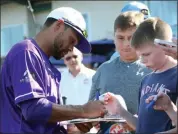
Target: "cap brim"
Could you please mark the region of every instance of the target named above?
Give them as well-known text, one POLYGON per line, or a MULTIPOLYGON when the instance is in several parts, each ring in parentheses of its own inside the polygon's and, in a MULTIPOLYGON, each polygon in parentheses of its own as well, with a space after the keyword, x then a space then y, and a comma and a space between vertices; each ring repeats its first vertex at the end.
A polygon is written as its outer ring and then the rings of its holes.
POLYGON ((79 42, 76 46, 76 48, 80 50, 82 53, 86 53, 86 54, 91 52, 91 46, 87 39, 79 32, 77 31, 80 37, 80 41, 79 42))
POLYGON ((73 25, 67 24, 68 25, 74 29, 78 34, 80 37, 80 41, 79 42, 75 47, 81 51, 81 52, 86 54, 91 52, 91 46, 87 39, 83 36, 81 32, 79 32, 79 30, 72 26, 73 25))

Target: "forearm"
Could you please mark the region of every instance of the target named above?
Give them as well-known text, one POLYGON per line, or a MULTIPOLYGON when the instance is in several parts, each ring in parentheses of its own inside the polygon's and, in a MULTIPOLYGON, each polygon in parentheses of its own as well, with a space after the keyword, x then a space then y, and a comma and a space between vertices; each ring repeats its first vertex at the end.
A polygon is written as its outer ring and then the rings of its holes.
POLYGON ((86 117, 83 106, 81 105, 76 106, 68 105, 62 105, 54 104, 53 102, 52 107, 52 111, 50 119, 49 117, 49 122, 54 122, 68 120, 78 118, 86 118, 86 117))
POLYGON ((134 130, 136 130, 136 126, 138 118, 136 115, 133 115, 129 112, 125 110, 124 110, 121 115, 126 121, 129 126, 134 130))
POLYGON ((173 104, 175 103, 171 102, 171 104, 169 108, 165 111, 169 117, 172 121, 172 122, 176 127, 173 129, 167 131, 156 133, 157 134, 164 134, 162 133, 166 134, 164 133, 171 134, 169 133, 176 134, 177 134, 177 130, 178 132, 177 127, 177 106, 173 104))
POLYGON ((171 102, 171 104, 169 108, 167 108, 169 109, 165 111, 168 115, 170 119, 171 119, 173 124, 176 126, 177 126, 177 109, 176 104, 175 106, 173 102, 171 102))
POLYGON ((157 133, 155 134, 177 134, 177 126, 176 128, 166 131, 157 133))
POLYGON ((84 114, 85 105, 77 106, 64 105, 60 105, 53 103, 49 101, 45 98, 42 98, 38 99, 31 100, 24 102, 20 103, 20 105, 23 115, 25 119, 26 120, 30 122, 40 122, 38 123, 45 122, 52 122, 54 123, 60 121, 68 120, 76 118, 85 118, 86 116, 85 112, 84 114))

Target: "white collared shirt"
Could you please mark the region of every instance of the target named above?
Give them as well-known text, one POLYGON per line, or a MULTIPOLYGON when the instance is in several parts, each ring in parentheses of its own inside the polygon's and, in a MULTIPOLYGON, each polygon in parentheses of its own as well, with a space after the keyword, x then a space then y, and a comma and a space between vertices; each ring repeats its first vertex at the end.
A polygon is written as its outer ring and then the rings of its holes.
POLYGON ((75 77, 68 71, 70 70, 66 70, 61 73, 61 79, 60 86, 59 91, 60 89, 61 96, 63 96, 67 97, 66 104, 77 105, 81 105, 87 103, 89 98, 89 94, 91 89, 92 81, 92 77, 95 73, 95 71, 91 69, 87 68, 84 65, 81 69, 81 70, 77 76, 75 77))

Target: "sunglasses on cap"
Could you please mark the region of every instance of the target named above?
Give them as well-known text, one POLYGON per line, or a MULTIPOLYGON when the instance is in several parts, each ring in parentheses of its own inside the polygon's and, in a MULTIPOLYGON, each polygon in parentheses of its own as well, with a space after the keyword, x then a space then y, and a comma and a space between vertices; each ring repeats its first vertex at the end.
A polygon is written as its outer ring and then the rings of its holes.
POLYGON ((77 26, 67 19, 66 18, 62 18, 65 24, 69 24, 68 25, 73 27, 80 31, 85 38, 89 37, 88 36, 87 31, 86 30, 82 30, 81 28, 77 26))
POLYGON ((142 13, 145 15, 148 15, 148 10, 146 9, 142 9, 141 12, 142 13))
POLYGON ((146 9, 142 9, 140 12, 144 14, 145 17, 143 18, 146 19, 149 17, 149 11, 146 9))
POLYGON ((67 61, 68 61, 72 59, 72 58, 77 59, 78 56, 76 55, 72 55, 74 56, 69 56, 64 59, 67 61))

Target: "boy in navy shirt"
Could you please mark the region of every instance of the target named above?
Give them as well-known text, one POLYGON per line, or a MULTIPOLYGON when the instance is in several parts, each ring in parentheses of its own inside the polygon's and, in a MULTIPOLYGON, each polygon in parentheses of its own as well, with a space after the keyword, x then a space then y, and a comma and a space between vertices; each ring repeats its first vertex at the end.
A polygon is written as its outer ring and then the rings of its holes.
POLYGON ((127 123, 134 129, 136 129, 136 133, 147 133, 151 134, 159 132, 163 132, 165 131, 168 133, 172 132, 171 128, 173 128, 171 120, 164 110, 158 111, 153 108, 147 109, 148 104, 144 101, 150 96, 158 94, 162 86, 164 88, 163 92, 167 94, 175 105, 178 94, 177 91, 177 61, 171 57, 166 55, 164 51, 158 46, 154 44, 154 39, 157 38, 163 40, 171 41, 172 37, 172 32, 171 28, 167 23, 163 21, 158 18, 149 18, 140 24, 133 36, 131 43, 132 47, 136 50, 137 54, 141 57, 141 61, 149 68, 154 72, 148 75, 142 80, 139 92, 139 100, 138 117, 134 116, 123 108, 120 104, 116 99, 113 94, 109 93, 106 98, 113 101, 113 106, 117 106, 117 111, 112 111, 116 113, 114 114, 119 114, 126 119, 127 123))

